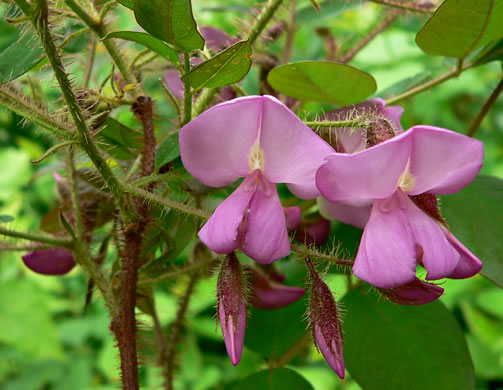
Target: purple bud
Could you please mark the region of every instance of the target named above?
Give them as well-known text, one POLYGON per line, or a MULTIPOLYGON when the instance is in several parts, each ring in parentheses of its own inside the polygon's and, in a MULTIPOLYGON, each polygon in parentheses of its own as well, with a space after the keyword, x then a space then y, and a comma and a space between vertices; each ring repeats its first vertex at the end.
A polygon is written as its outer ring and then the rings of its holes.
POLYGON ((393 302, 404 305, 420 305, 429 303, 440 297, 443 293, 444 289, 436 285, 422 281, 416 278, 414 281, 398 287, 389 289, 379 289, 380 292, 393 302))
POLYGON ((296 230, 295 239, 299 241, 303 242, 307 245, 311 245, 320 246, 324 244, 329 237, 330 229, 330 222, 325 219, 321 217, 311 221, 305 221, 300 224, 296 230))
POLYGON ((301 211, 300 207, 296 206, 292 207, 283 207, 283 210, 285 214, 285 217, 287 229, 292 230, 296 228, 299 224, 301 220, 301 211))
POLYGON ((71 251, 63 248, 51 248, 49 249, 41 249, 32 251, 23 256, 22 259, 25 265, 33 271, 45 275, 63 275, 67 273, 76 265, 71 251))
POLYGON ((345 377, 345 372, 343 348, 343 338, 341 326, 336 303, 328 286, 320 279, 309 258, 306 258, 306 263, 310 270, 312 282, 311 289, 309 311, 310 319, 314 340, 316 346, 330 366, 341 379, 345 377))
POLYGON ((218 313, 221 327, 227 351, 233 365, 237 365, 241 358, 244 340, 246 325, 246 312, 245 285, 241 267, 239 261, 233 251, 225 259, 222 264, 218 278, 217 287, 218 313))
POLYGON ((274 309, 283 307, 295 302, 302 297, 305 291, 303 288, 286 286, 272 280, 260 270, 252 266, 248 266, 247 268, 250 272, 252 277, 251 280, 252 288, 254 296, 250 300, 253 306, 263 309, 274 309))

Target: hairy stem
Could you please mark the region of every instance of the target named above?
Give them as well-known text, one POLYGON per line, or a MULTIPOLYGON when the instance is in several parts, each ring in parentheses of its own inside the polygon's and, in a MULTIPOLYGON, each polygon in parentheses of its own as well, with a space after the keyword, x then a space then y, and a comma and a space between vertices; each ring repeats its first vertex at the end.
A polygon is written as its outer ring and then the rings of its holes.
POLYGON ((81 110, 79 106, 61 59, 58 53, 50 32, 48 21, 48 8, 46 0, 35 0, 32 21, 32 22, 37 31, 40 36, 42 44, 46 53, 62 92, 66 104, 75 124, 78 133, 78 137, 81 146, 87 154, 104 180, 119 206, 122 210, 123 201, 119 183, 111 169, 101 155, 92 139, 88 128, 81 110))
POLYGON ((158 358, 159 364, 161 368, 164 379, 166 389, 169 389, 168 385, 170 378, 169 374, 168 357, 168 348, 163 330, 162 325, 160 321, 154 303, 152 310, 152 315, 158 350, 158 358))
POLYGON ((15 238, 47 244, 52 246, 61 247, 69 249, 73 249, 74 245, 74 240, 67 238, 57 238, 50 236, 41 235, 37 234, 21 232, 5 228, 0 225, 0 235, 15 238))
POLYGON ((193 117, 196 117, 203 112, 211 101, 211 100, 215 94, 219 91, 219 88, 204 88, 198 98, 196 100, 193 107, 192 114, 193 117))
POLYGON ((353 267, 353 261, 343 259, 339 259, 336 255, 329 253, 325 253, 313 248, 301 245, 295 244, 291 244, 291 252, 295 253, 302 257, 311 257, 320 259, 330 263, 346 267, 353 267))
POLYGON ((363 122, 362 118, 358 117, 357 118, 345 120, 335 121, 307 121, 303 122, 309 127, 314 128, 319 128, 342 127, 350 127, 359 125, 363 122))
POLYGON ((431 4, 426 5, 422 5, 418 2, 419 3, 408 4, 404 4, 397 1, 389 0, 369 0, 369 1, 385 6, 398 9, 404 11, 419 13, 429 15, 433 14, 435 5, 431 4))
POLYGON ((160 83, 163 89, 166 93, 171 103, 171 104, 175 110, 176 114, 179 116, 181 115, 181 111, 180 106, 178 102, 178 100, 173 94, 167 85, 165 81, 161 78, 159 78, 160 83))
POLYGON ((256 19, 249 33, 248 39, 251 46, 257 39, 283 1, 284 0, 268 0, 266 4, 263 7, 261 12, 256 19))
POLYGON ((485 117, 497 100, 499 96, 503 90, 503 79, 502 79, 492 93, 488 99, 484 104, 482 108, 470 126, 466 134, 467 136, 472 137, 474 136, 481 123, 485 117))
POLYGON ((95 36, 92 36, 89 45, 88 57, 85 66, 84 79, 83 84, 83 88, 87 88, 88 87, 92 72, 96 52, 97 40, 95 36))
MULTIPOLYGON (((191 90, 190 86, 188 82, 184 82, 184 117, 183 124, 187 124, 191 120, 192 112, 192 97, 191 90)), ((184 70, 186 75, 190 70, 190 56, 188 53, 184 53, 184 70)))
POLYGON ((147 285, 156 283, 172 279, 184 274, 189 274, 197 272, 199 273, 201 270, 207 267, 210 267, 218 263, 218 260, 214 259, 208 259, 200 262, 180 267, 173 271, 160 275, 159 277, 147 279, 140 279, 138 283, 140 285, 147 285))

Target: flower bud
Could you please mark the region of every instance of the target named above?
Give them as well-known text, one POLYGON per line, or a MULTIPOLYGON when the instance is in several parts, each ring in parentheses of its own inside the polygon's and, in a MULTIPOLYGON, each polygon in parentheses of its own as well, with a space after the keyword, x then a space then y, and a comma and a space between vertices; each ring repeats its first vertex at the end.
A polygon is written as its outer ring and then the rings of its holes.
POLYGON ((237 365, 241 358, 244 340, 246 325, 246 314, 245 285, 242 270, 239 261, 232 251, 222 263, 217 284, 218 314, 223 335, 227 351, 233 365, 237 365))
POLYGON ((416 278, 414 281, 401 286, 389 289, 380 289, 378 290, 390 300, 398 304, 407 305, 420 305, 429 303, 440 297, 443 293, 444 289, 436 285, 422 281, 416 278))
POLYGON ((312 282, 310 295, 309 312, 310 319, 315 345, 330 366, 341 379, 345 377, 345 372, 343 348, 343 336, 336 303, 332 294, 328 286, 320 279, 309 258, 306 258, 306 262, 310 270, 312 282))
POLYGON ((33 271, 45 275, 63 275, 67 273, 76 265, 71 251, 64 248, 50 248, 48 249, 41 249, 32 251, 23 256, 22 259, 25 265, 33 271))
POLYGON ((253 293, 253 297, 249 300, 253 306, 263 309, 274 309, 283 307, 295 302, 302 297, 305 291, 303 288, 286 286, 276 282, 270 278, 267 275, 257 268, 249 265, 247 268, 251 274, 251 282, 253 293))
POLYGON ((297 240, 303 242, 307 245, 311 245, 320 246, 324 244, 329 237, 330 229, 330 222, 323 218, 319 218, 309 221, 305 221, 301 222, 296 231, 295 238, 297 240))
POLYGON ((296 206, 292 207, 283 207, 283 210, 285 214, 286 225, 288 230, 292 230, 296 228, 299 224, 301 220, 301 211, 300 207, 296 206))

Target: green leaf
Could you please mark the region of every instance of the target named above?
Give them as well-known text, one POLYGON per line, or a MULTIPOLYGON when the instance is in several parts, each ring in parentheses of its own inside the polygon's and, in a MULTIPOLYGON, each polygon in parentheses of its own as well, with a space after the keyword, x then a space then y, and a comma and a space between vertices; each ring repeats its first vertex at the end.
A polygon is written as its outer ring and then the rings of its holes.
POLYGON ((113 118, 107 119, 106 127, 98 134, 103 138, 105 142, 99 142, 98 146, 109 153, 112 156, 121 160, 127 160, 135 158, 143 146, 141 139, 141 133, 138 132, 124 125, 113 118))
POLYGON ((269 74, 267 80, 270 85, 278 91, 288 96, 302 100, 333 104, 347 105, 361 101, 376 91, 377 87, 375 79, 369 74, 353 67, 348 65, 326 61, 304 61, 284 65, 274 68, 269 74))
POLYGON ((305 312, 306 302, 300 299, 298 302, 283 308, 275 310, 262 310, 254 308, 251 309, 251 315, 248 322, 245 341, 245 346, 249 349, 262 355, 270 359, 276 359, 280 358, 306 334, 306 327, 302 320, 305 312))
POLYGON ((0 223, 7 223, 13 221, 15 218, 9 215, 0 215, 0 223))
POLYGON ((416 43, 426 53, 432 55, 439 55, 460 58, 464 58, 475 49, 503 35, 501 27, 501 20, 503 20, 503 2, 495 0, 445 0, 416 36, 416 43))
POLYGON ((344 334, 345 364, 352 377, 366 390, 472 390, 476 387, 474 369, 463 332, 452 313, 439 301, 420 306, 402 306, 377 298, 374 293, 365 294, 361 289, 355 289, 343 298, 343 304, 347 311, 343 324, 344 334))
POLYGON ((472 62, 477 66, 482 65, 489 62, 496 61, 503 61, 503 39, 492 43, 486 46, 476 57, 472 62))
POLYGON ((354 0, 350 2, 346 0, 328 0, 321 3, 321 11, 317 11, 311 4, 307 4, 298 10, 296 21, 299 25, 316 25, 326 23, 327 20, 334 18, 343 13, 353 9, 363 4, 363 0, 354 0))
POLYGON ((32 33, 25 33, 13 43, 0 53, 0 82, 4 82, 14 80, 27 72, 40 62, 43 58, 44 51, 40 48, 38 39, 32 33))
POLYGON ((165 58, 179 68, 181 68, 181 63, 179 57, 174 49, 164 42, 149 34, 140 32, 126 31, 119 31, 108 34, 104 39, 115 38, 127 40, 135 42, 147 47, 153 51, 159 54, 165 58))
POLYGON ((448 223, 453 234, 484 263, 480 273, 501 287, 503 287, 503 210, 501 206, 503 202, 503 180, 489 176, 478 176, 471 184, 455 194, 441 196, 442 212, 448 223))
POLYGON ((432 71, 424 71, 413 76, 399 81, 384 90, 378 92, 376 95, 385 99, 389 99, 393 97, 397 96, 427 81, 431 77, 432 71))
POLYGON ((134 8, 135 16, 139 25, 152 35, 175 46, 185 52, 189 52, 193 50, 204 48, 204 39, 198 31, 192 12, 191 2, 187 0, 136 0, 134 8))
POLYGON ((202 63, 196 67, 187 74, 182 77, 182 81, 189 83, 196 91, 204 87, 211 88, 223 86, 235 83, 241 80, 247 74, 251 67, 252 62, 250 58, 252 51, 250 44, 246 41, 241 41, 234 44, 210 59, 202 63))
POLYGON ((134 10, 135 1, 133 0, 115 0, 124 6, 132 10, 134 10))
POLYGON ((276 369, 265 370, 255 373, 246 377, 231 388, 231 390, 254 390, 258 389, 263 390, 314 390, 310 383, 306 381, 306 379, 296 372, 287 368, 274 368, 276 369))
POLYGON ((174 133, 169 135, 163 140, 158 149, 156 153, 155 160, 155 169, 157 170, 164 165, 172 161, 179 156, 180 156, 180 152, 178 140, 178 133, 174 133))

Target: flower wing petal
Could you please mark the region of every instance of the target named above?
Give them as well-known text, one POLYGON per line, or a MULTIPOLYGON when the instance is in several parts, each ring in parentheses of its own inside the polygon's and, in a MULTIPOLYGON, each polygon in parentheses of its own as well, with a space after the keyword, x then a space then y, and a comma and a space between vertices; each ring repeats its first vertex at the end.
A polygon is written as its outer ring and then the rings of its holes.
POLYGON ((365 227, 353 268, 353 273, 359 278, 379 288, 392 288, 412 282, 415 278, 416 272, 416 250, 412 232, 406 214, 400 204, 400 199, 395 195, 383 200, 374 200, 369 220, 365 227))
POLYGON ((436 194, 445 194, 457 192, 471 182, 478 174, 483 164, 484 152, 484 146, 480 141, 445 129, 428 126, 415 126, 409 130, 413 135, 411 149, 410 172, 415 178, 414 188, 408 192, 411 196, 426 192, 436 194))
POLYGON ((392 195, 397 188, 399 179, 406 167, 410 152, 410 138, 407 131, 403 134, 370 148, 354 154, 335 153, 328 156, 325 164, 320 167, 316 175, 316 183, 321 192, 329 201, 336 202, 355 199, 367 199, 386 198, 392 195))
POLYGON ((216 105, 197 117, 182 128, 179 135, 180 151, 183 164, 189 173, 206 185, 217 187, 229 185, 238 178, 249 175, 249 167, 248 156, 258 136, 261 125, 262 107, 263 98, 259 96, 250 96, 236 99, 216 105))
POLYGON ((268 264, 289 254, 290 250, 290 243, 288 237, 284 211, 281 205, 277 190, 276 185, 268 182, 265 178, 260 177, 256 192, 251 201, 249 208, 250 210, 247 221, 247 229, 243 245, 243 252, 251 258, 261 264, 268 264))
POLYGON ((256 175, 251 175, 245 179, 237 189, 218 206, 210 218, 201 229, 198 234, 202 242, 215 252, 221 254, 231 253, 230 252, 239 248, 238 229, 243 219, 246 210, 249 206, 255 190, 254 182, 256 179, 256 175))
POLYGON ((347 224, 363 229, 365 226, 370 216, 371 206, 372 202, 370 199, 362 202, 357 202, 353 203, 348 201, 346 202, 331 202, 322 197, 318 197, 317 200, 320 214, 327 219, 335 219, 347 224))
POLYGON ((312 199, 320 194, 315 184, 315 173, 327 155, 334 152, 333 148, 329 145, 308 127, 292 112, 277 99, 270 96, 263 96, 263 105, 262 128, 260 136, 260 145, 264 153, 264 177, 272 183, 287 183, 290 190, 297 196, 304 199, 312 199))
POLYGON ((453 271, 448 277, 454 279, 462 279, 471 277, 478 273, 482 268, 482 262, 470 251, 450 232, 445 228, 441 227, 446 236, 446 237, 449 242, 454 248, 460 256, 459 263, 453 271))

